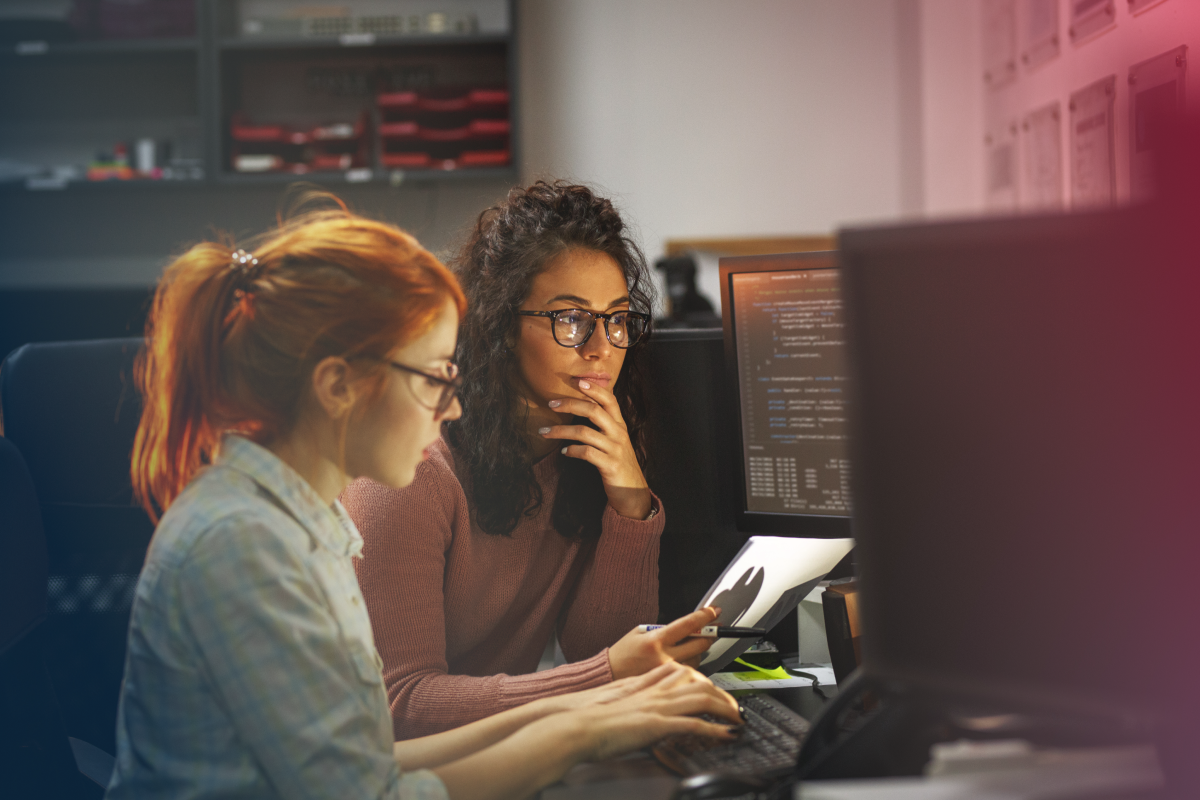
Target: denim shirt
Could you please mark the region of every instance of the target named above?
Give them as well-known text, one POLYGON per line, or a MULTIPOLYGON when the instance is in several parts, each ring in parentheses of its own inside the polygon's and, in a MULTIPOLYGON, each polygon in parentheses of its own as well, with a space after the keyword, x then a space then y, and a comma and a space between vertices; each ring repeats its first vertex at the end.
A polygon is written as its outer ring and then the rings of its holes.
POLYGON ((306 481, 271 452, 239 436, 227 435, 214 464, 202 472, 173 503, 156 530, 136 589, 117 724, 117 759, 107 798, 403 798, 410 800, 445 800, 446 790, 440 779, 427 769, 402 774, 392 752, 392 725, 371 626, 350 559, 361 553, 362 537, 339 504, 325 505, 306 481))

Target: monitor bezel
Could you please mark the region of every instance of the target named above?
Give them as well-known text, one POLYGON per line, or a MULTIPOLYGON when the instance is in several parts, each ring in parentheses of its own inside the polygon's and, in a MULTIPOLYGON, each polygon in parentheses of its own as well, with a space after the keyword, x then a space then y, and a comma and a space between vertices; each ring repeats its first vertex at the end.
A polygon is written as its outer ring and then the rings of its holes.
POLYGON ((836 251, 817 251, 813 252, 723 257, 719 259, 723 338, 724 342, 726 398, 735 415, 735 453, 734 466, 736 493, 735 525, 739 532, 754 534, 770 534, 809 538, 851 538, 851 517, 752 511, 748 507, 745 470, 745 456, 737 358, 734 334, 734 308, 732 300, 732 278, 734 274, 839 268, 836 251))

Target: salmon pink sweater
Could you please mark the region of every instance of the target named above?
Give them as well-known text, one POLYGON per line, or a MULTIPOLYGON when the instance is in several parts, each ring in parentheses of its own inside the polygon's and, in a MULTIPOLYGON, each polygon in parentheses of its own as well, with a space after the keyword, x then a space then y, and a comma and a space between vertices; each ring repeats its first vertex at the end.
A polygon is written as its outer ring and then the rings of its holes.
POLYGON ((469 501, 451 449, 440 439, 408 488, 396 491, 362 478, 349 486, 340 498, 364 537, 363 558, 354 562, 383 666, 396 739, 406 739, 447 730, 538 698, 589 688, 612 681, 607 648, 634 626, 657 621, 659 539, 666 517, 660 512, 645 521, 624 518, 607 506, 598 543, 566 540, 551 527, 551 507, 558 479, 557 453, 541 460, 533 468, 546 502, 536 516, 523 518, 510 537, 488 535, 471 523, 469 501), (556 631, 568 664, 534 673, 551 634, 556 631))

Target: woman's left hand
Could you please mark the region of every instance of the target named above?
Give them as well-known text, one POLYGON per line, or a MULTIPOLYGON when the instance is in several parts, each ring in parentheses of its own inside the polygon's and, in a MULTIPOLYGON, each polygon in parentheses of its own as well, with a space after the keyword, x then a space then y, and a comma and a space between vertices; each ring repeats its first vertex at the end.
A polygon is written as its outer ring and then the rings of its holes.
POLYGON ((619 515, 632 519, 645 520, 651 512, 651 493, 635 454, 619 405, 611 391, 580 380, 579 389, 588 399, 564 398, 550 401, 549 406, 554 411, 587 418, 597 426, 598 430, 586 425, 560 425, 540 428, 538 432, 545 438, 576 441, 561 451, 568 456, 584 460, 594 465, 599 472, 610 504, 619 515))

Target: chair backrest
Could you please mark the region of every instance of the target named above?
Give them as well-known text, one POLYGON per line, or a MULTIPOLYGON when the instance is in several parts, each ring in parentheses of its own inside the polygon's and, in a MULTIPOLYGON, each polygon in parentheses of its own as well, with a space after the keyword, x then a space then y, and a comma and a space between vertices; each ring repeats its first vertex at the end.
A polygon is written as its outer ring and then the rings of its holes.
POLYGON ((31 632, 46 616, 47 559, 45 542, 36 492, 20 452, 11 441, 0 437, 0 516, 4 521, 0 529, 0 656, 31 632))
POLYGON ((45 669, 39 625, 45 620, 47 603, 47 553, 36 492, 22 455, 11 441, 0 437, 0 555, 0 795, 16 797, 99 797, 99 787, 84 781, 76 766, 55 693, 45 669))
POLYGON ((0 368, 0 402, 4 434, 24 455, 40 502, 48 556, 48 615, 44 628, 45 655, 70 735, 115 753, 115 715, 123 671, 128 623, 135 585, 153 529, 147 515, 133 504, 129 472, 129 456, 140 411, 140 400, 132 381, 133 361, 141 345, 140 338, 24 345, 9 355, 0 368))

